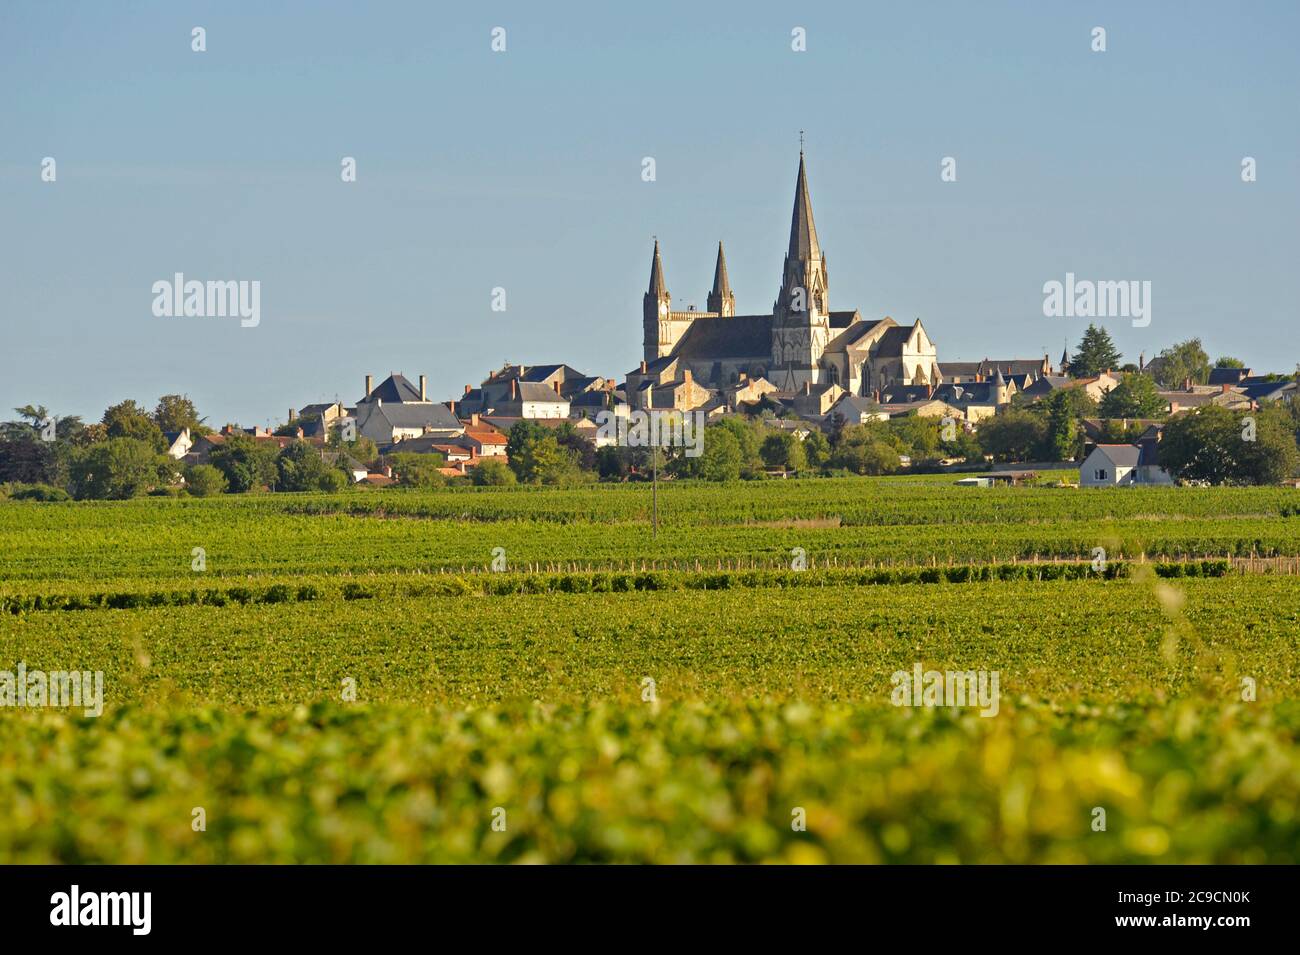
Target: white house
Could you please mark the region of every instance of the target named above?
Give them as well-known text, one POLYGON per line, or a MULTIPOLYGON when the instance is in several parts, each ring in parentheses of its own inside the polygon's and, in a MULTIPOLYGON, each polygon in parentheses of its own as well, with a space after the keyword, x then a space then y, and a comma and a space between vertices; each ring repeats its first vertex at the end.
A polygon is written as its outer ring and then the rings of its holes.
POLYGON ((189 453, 193 445, 190 430, 188 426, 177 432, 164 432, 164 438, 167 445, 166 453, 174 459, 179 460, 189 453))
POLYGON ((1173 485, 1172 477, 1155 461, 1155 442, 1146 442, 1141 446, 1130 444, 1098 444, 1080 465, 1080 487, 1102 487, 1132 485, 1173 485))

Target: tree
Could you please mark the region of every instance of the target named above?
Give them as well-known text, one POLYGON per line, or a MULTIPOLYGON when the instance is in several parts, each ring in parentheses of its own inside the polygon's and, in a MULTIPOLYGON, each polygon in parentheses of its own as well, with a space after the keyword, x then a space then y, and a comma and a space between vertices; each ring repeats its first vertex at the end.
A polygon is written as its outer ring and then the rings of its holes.
POLYGON ((898 469, 900 462, 898 451, 886 440, 889 434, 888 430, 882 426, 849 425, 843 429, 838 446, 833 451, 828 462, 829 467, 866 475, 879 475, 891 473, 898 469))
POLYGON ((318 448, 304 441, 295 441, 281 450, 276 459, 277 478, 276 491, 339 491, 347 486, 348 476, 343 470, 326 462, 318 448))
POLYGON ((732 430, 718 426, 706 427, 702 456, 692 459, 693 474, 705 480, 720 482, 736 480, 740 478, 743 460, 740 442, 732 430))
POLYGON ((1300 464, 1292 422, 1286 409, 1275 405, 1243 414, 1216 406, 1206 406, 1193 413, 1177 415, 1166 424, 1159 446, 1159 463, 1178 479, 1204 481, 1213 484, 1273 484, 1293 475, 1300 464))
POLYGON ((546 429, 530 420, 525 419, 517 422, 512 426, 507 436, 507 456, 511 466, 516 472, 517 477, 523 479, 515 462, 522 462, 525 450, 527 446, 545 437, 548 433, 546 429))
POLYGON ((199 497, 214 496, 223 493, 227 487, 227 480, 220 470, 210 465, 196 464, 185 469, 184 474, 186 492, 192 496, 199 497))
POLYGON ((161 430, 148 413, 133 400, 128 400, 109 407, 105 412, 101 422, 106 426, 108 438, 131 438, 147 442, 160 452, 164 451, 166 447, 161 430))
POLYGON ((761 425, 733 417, 726 417, 714 426, 729 431, 737 440, 741 456, 741 477, 747 479, 761 476, 763 471, 763 463, 759 453, 761 441, 760 433, 761 425))
POLYGON ((803 444, 808 466, 814 468, 822 468, 829 458, 831 451, 830 443, 825 433, 819 430, 814 430, 804 439, 803 444))
POLYGON ((892 473, 897 470, 901 462, 897 451, 885 442, 877 440, 871 440, 861 444, 842 442, 832 455, 829 462, 831 467, 849 471, 856 474, 878 476, 892 473))
POLYGON ((1047 432, 1047 422, 1043 416, 1016 409, 1010 409, 980 423, 978 432, 981 446, 997 462, 1018 462, 1030 460, 1037 451, 1042 448, 1047 432))
POLYGON ((943 456, 950 458, 959 458, 968 463, 977 463, 983 461, 983 451, 976 434, 966 429, 960 421, 954 422, 955 436, 953 442, 941 441, 940 448, 943 456))
POLYGON ((0 425, 0 439, 44 439, 43 433, 51 420, 55 423, 54 441, 75 441, 85 427, 79 416, 54 416, 43 405, 35 406, 28 405, 14 409, 22 420, 6 422, 0 425))
POLYGON ((834 411, 830 417, 827 430, 827 436, 831 448, 837 447, 847 422, 844 415, 839 411, 834 411))
POLYGON ((516 476, 504 461, 488 458, 480 461, 478 465, 471 470, 471 479, 473 484, 479 486, 505 486, 517 483, 516 476))
POLYGON ((1222 369, 1228 368, 1233 369, 1245 369, 1244 362, 1238 358, 1227 356, 1220 356, 1215 363, 1215 367, 1222 369))
POLYGON ((807 457, 803 450, 801 441, 795 435, 783 432, 777 432, 766 437, 760 447, 760 456, 767 467, 784 469, 797 471, 807 466, 807 457))
POLYGON ((373 440, 363 435, 357 435, 353 440, 347 441, 343 440, 343 430, 342 425, 329 429, 327 443, 332 450, 345 452, 359 462, 370 465, 379 457, 378 447, 373 440))
POLYGON ((596 448, 592 442, 577 432, 572 423, 565 421, 553 433, 559 445, 572 451, 580 468, 585 471, 595 471, 597 467, 596 448))
POLYGON ((1107 331, 1090 323, 1084 334, 1077 351, 1069 360, 1069 368, 1071 376, 1076 378, 1093 377, 1112 369, 1119 368, 1121 356, 1107 331))
POLYGON ((1208 381, 1210 370, 1209 359, 1199 338, 1193 338, 1170 347, 1160 353, 1156 362, 1158 382, 1167 389, 1181 388, 1188 379, 1194 384, 1204 384, 1208 381))
POLYGON ((387 455, 386 460, 391 467, 397 484, 402 487, 414 487, 423 488, 440 487, 446 484, 446 476, 442 474, 440 469, 446 464, 442 455, 434 453, 401 452, 387 455))
POLYGON ((519 466, 514 469, 521 482, 537 484, 559 485, 579 483, 584 475, 579 466, 577 452, 561 445, 555 436, 547 434, 538 440, 533 441, 525 446, 519 460, 519 466))
POLYGON ((1168 403, 1159 396, 1154 380, 1149 376, 1144 374, 1127 375, 1119 385, 1103 396, 1099 408, 1101 417, 1110 419, 1117 418, 1153 418, 1163 416, 1168 403))
POLYGON ((1079 411, 1081 405, 1078 399, 1081 394, 1092 405, 1082 388, 1067 388, 1053 391, 1035 406, 1034 410, 1044 416, 1044 429, 1042 441, 1037 456, 1045 460, 1058 461, 1075 460, 1081 457, 1084 444, 1079 411))
POLYGON ((196 437, 210 430, 205 427, 192 400, 188 396, 172 394, 161 396, 151 418, 162 432, 178 432, 186 428, 190 429, 192 436, 196 437))
POLYGON ((0 483, 13 482, 31 484, 46 484, 60 486, 65 482, 64 456, 54 442, 47 442, 36 439, 32 436, 0 439, 0 483))
POLYGON ((258 442, 251 436, 236 432, 226 436, 222 444, 212 450, 209 455, 209 463, 221 471, 228 483, 229 490, 233 492, 245 492, 275 485, 278 476, 277 461, 277 446, 268 442, 258 442))
POLYGON ((890 442, 900 454, 907 454, 915 461, 923 459, 934 459, 940 456, 941 419, 915 415, 890 419, 885 425, 890 442))
POLYGON ((612 445, 599 448, 597 454, 597 470, 601 480, 625 480, 630 472, 631 456, 628 449, 612 445))
POLYGON ((172 463, 157 451, 150 442, 134 438, 111 438, 106 441, 78 450, 73 456, 70 469, 73 495, 79 499, 127 499, 143 493, 161 483, 160 473, 172 463))

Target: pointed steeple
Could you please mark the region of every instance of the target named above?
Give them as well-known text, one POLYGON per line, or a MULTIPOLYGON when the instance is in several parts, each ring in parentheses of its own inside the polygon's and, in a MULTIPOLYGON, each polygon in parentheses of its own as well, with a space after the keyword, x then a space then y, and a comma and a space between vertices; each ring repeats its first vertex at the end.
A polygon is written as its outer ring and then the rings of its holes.
POLYGON ((804 155, 801 149, 793 210, 788 254, 791 259, 807 259, 820 258, 821 254, 813 218, 805 165, 804 155))
POLYGON ((723 317, 734 317, 735 299, 730 287, 723 245, 720 240, 719 244, 712 290, 707 297, 706 306, 709 312, 715 313, 723 317))
POLYGON ((643 345, 645 361, 653 361, 669 353, 680 335, 680 331, 675 334, 670 330, 674 323, 670 313, 671 297, 667 291, 659 245, 656 237, 655 242, 648 290, 643 296, 643 345))
POLYGON ((785 391, 793 391, 806 382, 818 383, 824 374, 822 358, 830 336, 826 261, 819 244, 813 219, 801 133, 801 147, 788 250, 783 265, 781 285, 773 307, 772 346, 771 380, 785 391))
POLYGON ((667 299, 668 295, 664 278, 662 262, 658 240, 655 239, 648 294, 656 299, 662 297, 667 299))
POLYGON ((1058 375, 1065 375, 1068 368, 1069 362, 1068 345, 1063 351, 1058 370, 1058 375))

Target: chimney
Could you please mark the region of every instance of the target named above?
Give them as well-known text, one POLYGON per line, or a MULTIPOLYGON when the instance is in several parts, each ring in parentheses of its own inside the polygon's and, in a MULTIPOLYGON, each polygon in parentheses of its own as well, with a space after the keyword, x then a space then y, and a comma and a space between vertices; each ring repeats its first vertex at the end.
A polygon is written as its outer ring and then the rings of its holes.
POLYGON ((369 397, 373 389, 372 386, 373 380, 372 375, 365 375, 365 396, 369 397))
POLYGON ((295 410, 291 407, 288 412, 288 422, 292 423, 295 419, 296 415, 295 410))
POLYGON ((511 384, 511 400, 516 400, 518 396, 517 379, 511 379, 510 386, 511 384))
POLYGON ((647 371, 647 362, 643 359, 640 363, 640 373, 644 375, 647 371))
POLYGON ((420 401, 427 401, 426 392, 426 376, 422 374, 419 377, 419 381, 420 401))
POLYGON ((468 395, 472 390, 470 384, 464 384, 464 390, 463 394, 468 395))
POLYGON ((693 384, 693 376, 692 372, 689 368, 685 368, 683 372, 683 381, 688 385, 693 384))
POLYGON ((1225 393, 1229 392, 1231 386, 1227 381, 1222 384, 1222 392, 1225 393))
POLYGON ((804 395, 811 395, 811 381, 807 380, 804 383, 803 391, 804 395))
POLYGON ((470 415, 470 421, 471 427, 479 427, 480 422, 480 418, 479 413, 475 412, 470 415))

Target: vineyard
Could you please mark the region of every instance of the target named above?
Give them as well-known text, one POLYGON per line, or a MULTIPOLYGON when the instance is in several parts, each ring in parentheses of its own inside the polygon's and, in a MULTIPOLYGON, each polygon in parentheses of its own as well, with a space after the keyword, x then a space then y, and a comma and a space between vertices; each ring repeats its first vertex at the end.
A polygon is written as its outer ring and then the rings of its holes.
POLYGON ((0 860, 7 862, 713 862, 1300 862, 1300 706, 1300 578, 1276 570, 1300 553, 1299 492, 1280 488, 1083 490, 1045 487, 966 489, 930 477, 660 487, 661 531, 651 540, 647 486, 567 490, 462 488, 426 492, 0 505, 0 669, 103 671, 104 716, 57 708, 0 708, 0 860), (892 676, 917 664, 940 671, 997 671, 1002 701, 991 719, 959 707, 898 707, 891 698, 892 676), (1229 557, 1283 558, 1249 570, 1229 557))

